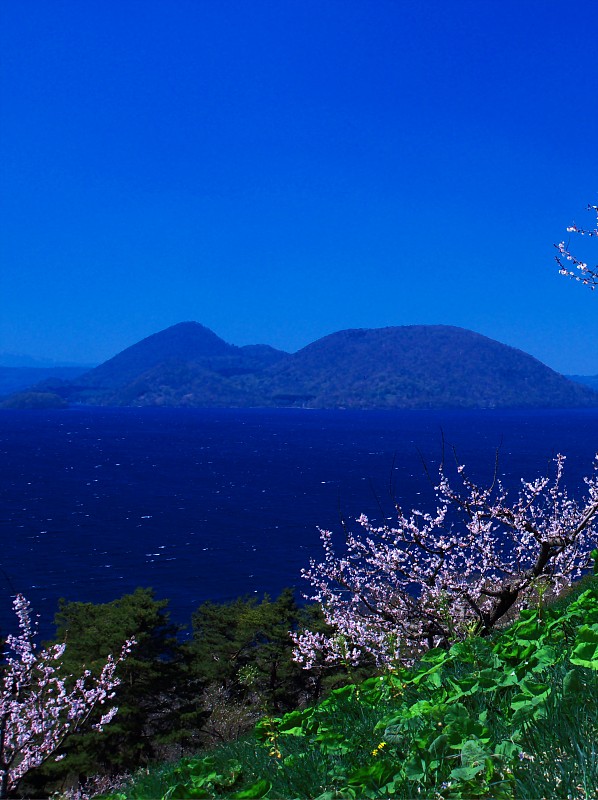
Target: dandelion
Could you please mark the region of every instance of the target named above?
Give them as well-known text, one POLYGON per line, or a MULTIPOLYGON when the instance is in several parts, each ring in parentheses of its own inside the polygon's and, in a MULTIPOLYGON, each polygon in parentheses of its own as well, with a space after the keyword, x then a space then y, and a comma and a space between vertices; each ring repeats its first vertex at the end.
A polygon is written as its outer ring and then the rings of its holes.
POLYGON ((376 757, 387 746, 387 744, 385 741, 381 741, 373 751, 372 749, 372 756, 376 757))

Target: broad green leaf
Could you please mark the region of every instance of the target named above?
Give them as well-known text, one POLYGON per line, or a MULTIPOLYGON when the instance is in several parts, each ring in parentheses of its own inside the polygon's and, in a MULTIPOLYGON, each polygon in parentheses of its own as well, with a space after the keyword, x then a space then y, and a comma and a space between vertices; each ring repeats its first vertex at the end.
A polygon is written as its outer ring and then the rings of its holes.
POLYGON ((346 698, 352 697, 355 693, 357 687, 353 684, 348 684, 348 685, 338 688, 332 691, 330 695, 330 699, 335 698, 335 699, 346 698))
POLYGON ((504 740, 497 745, 494 749, 495 754, 506 757, 507 759, 511 759, 518 755, 521 750, 521 746, 517 744, 511 740, 504 740))
POLYGON ((543 702, 536 704, 529 702, 518 706, 511 719, 511 723, 515 728, 519 728, 523 723, 547 717, 546 714, 545 706, 543 702))
POLYGON ((583 625, 578 630, 575 646, 570 657, 571 663, 577 665, 586 667, 594 670, 598 670, 598 623, 591 626, 583 625))
POLYGON ((484 762, 475 766, 458 767, 452 770, 450 774, 450 778, 468 781, 474 778, 485 769, 485 765, 484 762))
POLYGON ((433 740, 429 746, 429 752, 434 755, 443 755, 449 748, 449 737, 445 734, 441 734, 433 740))
POLYGON ((397 775, 398 770, 398 766, 388 761, 376 761, 376 762, 353 772, 347 782, 349 787, 359 788, 372 787, 378 789, 385 787, 388 782, 397 775))
POLYGON ((420 661, 424 663, 430 663, 436 665, 441 665, 450 659, 449 652, 442 648, 432 648, 422 655, 420 661))
POLYGON ((400 744, 405 739, 405 726, 401 723, 396 724, 391 724, 386 727, 384 731, 383 738, 386 741, 393 744, 400 744))
POLYGON ((411 756, 404 764, 405 775, 408 780, 416 781, 420 781, 424 779, 428 770, 428 765, 426 759, 422 758, 421 754, 418 753, 411 756))
POLYGON ((351 751, 353 747, 348 740, 346 732, 332 729, 324 729, 314 737, 322 752, 328 754, 343 754, 351 751))
POLYGON ((472 738, 471 740, 465 741, 461 750, 461 761, 463 766, 475 766, 485 759, 486 755, 486 750, 481 746, 480 742, 472 738))
POLYGON ((194 799, 203 800, 212 796, 210 792, 204 787, 194 787, 186 783, 179 783, 169 789, 167 793, 164 796, 164 800, 181 800, 194 799))
POLYGON ((544 645, 537 650, 536 650, 532 657, 536 664, 532 667, 532 671, 537 672, 555 664, 558 657, 555 648, 549 645, 544 645))
POLYGON ((284 715, 277 727, 278 732, 288 735, 292 735, 299 736, 304 735, 304 723, 312 718, 313 714, 313 708, 306 708, 308 709, 297 710, 284 715))
POLYGON ((480 671, 479 676, 479 682, 480 688, 486 691, 519 684, 520 680, 513 669, 503 666, 501 670, 495 669, 485 669, 480 671))
POLYGON ((479 689, 479 681, 474 676, 467 676, 459 680, 449 679, 447 680, 453 688, 453 692, 450 698, 454 701, 464 696, 468 696, 476 693, 479 689))
POLYGON ((246 789, 235 793, 231 796, 235 800, 252 800, 252 798, 262 798, 267 794, 271 787, 271 783, 265 779, 260 779, 246 789))
POLYGON ((457 658, 460 662, 471 663, 485 664, 492 663, 493 658, 491 648, 486 640, 480 637, 476 637, 460 642, 455 643, 451 648, 449 653, 453 658, 457 658))

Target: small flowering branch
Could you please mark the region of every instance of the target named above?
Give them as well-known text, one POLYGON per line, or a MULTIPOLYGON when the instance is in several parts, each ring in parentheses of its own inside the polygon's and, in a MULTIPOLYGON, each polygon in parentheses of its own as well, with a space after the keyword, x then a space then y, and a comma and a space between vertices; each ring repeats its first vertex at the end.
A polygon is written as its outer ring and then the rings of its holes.
MULTIPOLYGON (((590 268, 587 263, 579 259, 570 252, 569 245, 563 241, 554 245, 558 252, 558 255, 554 257, 559 267, 560 274, 570 277, 588 286, 593 290, 598 286, 598 265, 590 268)), ((585 229, 573 224, 566 229, 570 233, 576 233, 582 236, 593 237, 598 237, 598 206, 594 205, 588 205, 587 210, 592 211, 596 214, 596 227, 589 229, 585 229)))
MULTIPOLYGON (((115 675, 116 668, 130 653, 135 643, 133 639, 126 641, 117 659, 109 656, 99 676, 95 678, 88 669, 73 682, 72 676, 61 676, 61 660, 66 646, 62 643, 37 652, 29 602, 19 593, 13 603, 19 626, 19 635, 7 637, 5 659, 0 671, 0 798, 8 797, 26 773, 42 764, 57 751, 68 735, 80 729, 88 721, 95 708, 111 703, 120 680, 115 675)), ((111 706, 92 727, 100 731, 116 715, 117 707, 111 706)))
POLYGON ((307 669, 317 664, 358 663, 365 654, 386 667, 413 661, 423 650, 437 646, 446 647, 471 635, 487 635, 508 613, 521 609, 535 594, 540 581, 556 593, 581 576, 591 563, 590 550, 595 546, 598 517, 598 477, 585 478, 587 497, 581 504, 568 496, 562 484, 565 457, 555 457, 555 477, 524 481, 517 499, 511 502, 498 479, 485 489, 468 479, 463 466, 457 466, 458 491, 454 489, 441 465, 436 493, 439 504, 434 515, 415 510, 406 515, 398 506, 396 526, 375 526, 363 515, 357 520, 364 535, 347 534, 343 555, 336 554, 331 531, 320 531, 325 557, 319 564, 312 560, 303 574, 315 591, 309 598, 320 603, 327 623, 335 629, 332 635, 307 631, 295 635, 295 659, 307 669))

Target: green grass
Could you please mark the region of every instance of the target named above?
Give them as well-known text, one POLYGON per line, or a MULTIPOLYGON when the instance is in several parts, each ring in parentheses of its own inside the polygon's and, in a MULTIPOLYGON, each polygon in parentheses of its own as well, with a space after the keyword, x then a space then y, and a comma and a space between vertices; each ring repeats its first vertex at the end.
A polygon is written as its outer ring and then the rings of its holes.
POLYGON ((380 798, 539 798, 598 798, 598 579, 589 579, 549 608, 525 610, 515 622, 489 640, 473 638, 453 646, 450 651, 432 650, 411 670, 404 669, 335 690, 320 705, 261 720, 251 736, 190 759, 140 773, 120 793, 110 796, 116 800, 187 798, 380 798))

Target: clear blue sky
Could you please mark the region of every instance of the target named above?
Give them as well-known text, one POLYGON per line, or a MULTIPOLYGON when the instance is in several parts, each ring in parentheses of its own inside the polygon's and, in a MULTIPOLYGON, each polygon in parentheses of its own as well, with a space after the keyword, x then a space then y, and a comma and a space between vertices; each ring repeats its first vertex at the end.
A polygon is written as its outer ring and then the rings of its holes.
POLYGON ((438 323, 462 326, 523 349, 561 372, 598 374, 598 294, 557 275, 552 244, 565 237, 567 224, 592 222, 585 205, 598 202, 598 3, 594 0, 96 0, 8 0, 0 4, 0 142, 1 184, 0 351, 65 361, 97 363, 151 333, 183 320, 197 320, 234 345, 263 342, 291 352, 326 334, 345 328, 438 323))

